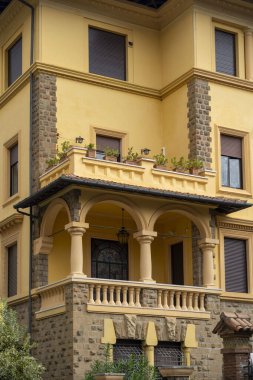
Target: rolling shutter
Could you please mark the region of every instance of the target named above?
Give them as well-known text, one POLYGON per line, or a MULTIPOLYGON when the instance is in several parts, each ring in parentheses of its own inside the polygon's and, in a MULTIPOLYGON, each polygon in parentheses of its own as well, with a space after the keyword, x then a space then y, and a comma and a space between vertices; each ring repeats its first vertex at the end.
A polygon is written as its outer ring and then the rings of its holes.
POLYGON ((8 86, 10 86, 18 77, 22 75, 22 38, 20 38, 8 51, 8 86))
POLYGON ((17 294, 17 244, 15 244, 8 248, 8 298, 17 294))
POLYGON ((89 30, 89 72, 113 78, 122 80, 126 80, 126 38, 125 36, 94 28, 90 27, 89 30))
POLYGON ((235 35, 232 33, 230 33, 215 29, 215 42, 216 64, 216 71, 219 72, 235 76, 236 74, 236 65, 235 42, 235 35))
POLYGON ((225 266, 225 273, 226 291, 231 292, 235 292, 246 293, 248 292, 247 279, 247 264, 246 245, 246 241, 241 239, 224 238, 224 244, 225 266))
POLYGON ((231 136, 227 135, 221 135, 221 155, 224 156, 232 157, 237 158, 242 158, 242 138, 238 137, 231 136))

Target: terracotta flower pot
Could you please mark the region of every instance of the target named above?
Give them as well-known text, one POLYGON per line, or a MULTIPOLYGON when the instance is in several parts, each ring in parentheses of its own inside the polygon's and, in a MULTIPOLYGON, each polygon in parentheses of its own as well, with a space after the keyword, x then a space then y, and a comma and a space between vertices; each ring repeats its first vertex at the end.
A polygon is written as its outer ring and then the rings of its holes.
POLYGON ((94 375, 95 380, 123 380, 124 378, 124 374, 120 373, 105 373, 101 374, 98 374, 94 375))
POLYGON ((87 157, 91 158, 95 158, 96 156, 96 150, 94 149, 88 149, 86 155, 87 157))
POLYGON ((117 157, 113 156, 105 156, 104 159, 108 161, 117 162, 117 157))

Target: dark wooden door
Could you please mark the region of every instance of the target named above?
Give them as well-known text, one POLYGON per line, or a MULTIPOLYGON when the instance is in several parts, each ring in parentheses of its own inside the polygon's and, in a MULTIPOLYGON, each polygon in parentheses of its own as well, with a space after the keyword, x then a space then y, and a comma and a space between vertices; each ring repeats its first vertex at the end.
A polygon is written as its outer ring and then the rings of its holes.
POLYGON ((179 285, 184 285, 184 272, 183 251, 183 242, 181 242, 171 245, 171 265, 172 277, 171 275, 172 280, 172 284, 179 285))

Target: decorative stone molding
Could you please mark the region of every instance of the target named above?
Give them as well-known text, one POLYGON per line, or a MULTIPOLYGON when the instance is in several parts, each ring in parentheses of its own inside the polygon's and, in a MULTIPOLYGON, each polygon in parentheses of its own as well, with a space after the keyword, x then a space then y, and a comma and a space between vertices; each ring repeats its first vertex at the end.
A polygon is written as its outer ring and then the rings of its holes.
POLYGON ((33 241, 34 246, 33 247, 33 253, 34 255, 43 254, 48 254, 51 252, 53 245, 53 238, 51 237, 41 237, 33 241))
POLYGON ((2 233, 9 229, 18 224, 21 224, 23 221, 23 215, 18 213, 16 213, 8 217, 2 221, 1 220, 0 227, 0 233, 2 233))
POLYGON ((126 314, 124 315, 125 325, 126 331, 128 339, 133 339, 135 338, 136 330, 137 316, 135 315, 130 315, 126 314))
POLYGON ((168 340, 172 341, 176 341, 176 318, 166 317, 165 317, 167 332, 168 340))
POLYGON ((244 221, 242 220, 238 220, 234 219, 233 221, 218 221, 218 227, 220 228, 236 230, 249 232, 253 232, 253 225, 248 224, 244 224, 244 221))

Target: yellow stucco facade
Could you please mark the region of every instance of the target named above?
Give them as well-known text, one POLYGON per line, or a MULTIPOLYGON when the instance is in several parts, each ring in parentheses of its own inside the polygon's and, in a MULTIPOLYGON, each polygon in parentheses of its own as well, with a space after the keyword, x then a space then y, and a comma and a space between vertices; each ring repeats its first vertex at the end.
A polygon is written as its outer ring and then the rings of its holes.
MULTIPOLYGON (((244 301, 249 304, 253 301, 253 261, 252 257, 253 215, 252 203, 253 131, 253 54, 253 5, 241 0, 228 1, 229 7, 206 1, 183 1, 177 6, 170 0, 157 10, 125 1, 105 0, 87 1, 28 1, 34 10, 34 31, 31 33, 32 10, 17 0, 13 0, 0 15, 0 151, 1 161, 0 216, 0 297, 6 297, 12 305, 29 296, 41 297, 42 306, 37 315, 38 320, 67 312, 63 290, 70 281, 86 284, 89 294, 86 312, 129 314, 145 315, 209 320, 210 314, 203 303, 207 294, 214 294, 222 300, 244 301), (90 68, 90 28, 125 38, 125 81, 109 75, 95 74, 90 68), (226 238, 245 242, 246 291, 231 291, 226 288, 226 238), (94 252, 102 241, 117 241, 117 233, 122 224, 122 209, 124 209, 124 226, 129 233, 126 260, 121 268, 122 278, 106 267, 107 259, 98 263, 94 252), (231 136, 241 143, 241 186, 224 185, 222 177, 222 136, 231 136), (217 70, 217 51, 216 30, 234 38, 234 76, 217 70), (118 140, 120 157, 117 162, 87 156, 87 145, 91 143, 98 149, 98 136, 118 140), (196 175, 173 170, 172 157, 198 158, 205 164, 196 175), (8 77, 11 65, 10 50, 22 38, 21 72, 10 85, 8 77), (16 290, 8 298, 10 271, 10 248, 17 243, 16 290), (148 312, 138 298, 149 285, 157 294, 157 306, 148 312), (18 145, 18 167, 17 188, 12 195, 12 148, 18 145), (47 161, 53 159, 65 140, 72 145, 62 160, 49 169, 47 161), (155 168, 154 156, 162 152, 168 158, 166 168, 155 168), (134 164, 123 161, 131 147, 139 154, 139 161, 134 164), (34 259, 33 286, 29 289, 29 255, 34 259), (100 278, 99 264, 112 272, 100 278), (33 236, 30 241, 29 215, 32 211, 33 236), (30 58, 32 40, 34 49, 31 65, 30 58), (148 155, 142 153, 143 148, 151 149, 148 155), (82 144, 75 141, 79 135, 83 138, 82 144)), ((195 326, 188 329, 186 349, 196 347, 195 326)), ((112 345, 110 330, 114 331, 109 319, 104 319, 108 330, 103 338, 112 345)), ((150 337, 154 338, 154 327, 150 321, 150 337)), ((154 361, 154 346, 148 354, 154 361)), ((187 350, 187 365, 191 364, 187 350)))

